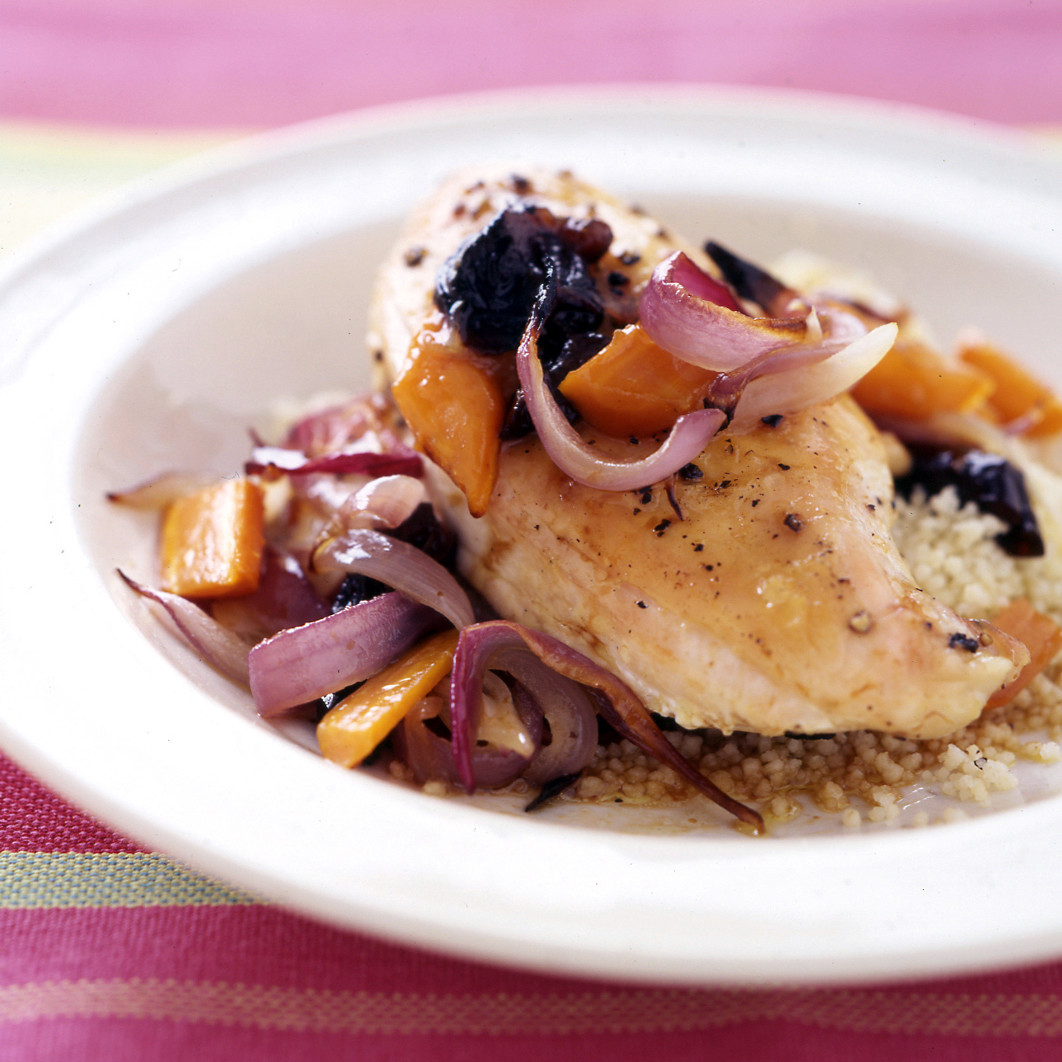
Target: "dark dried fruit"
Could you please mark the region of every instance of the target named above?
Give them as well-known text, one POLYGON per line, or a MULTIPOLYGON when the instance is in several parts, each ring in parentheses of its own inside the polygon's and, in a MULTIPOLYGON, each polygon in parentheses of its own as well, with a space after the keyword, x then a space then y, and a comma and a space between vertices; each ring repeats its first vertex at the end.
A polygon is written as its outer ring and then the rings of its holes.
MULTIPOLYGON (((568 336, 558 348, 551 349, 540 344, 539 354, 552 395, 569 423, 574 424, 579 418, 578 412, 558 388, 566 375, 582 365, 607 345, 605 335, 595 332, 568 336)), ((507 413, 500 437, 506 440, 522 438, 534 429, 522 390, 518 390, 507 413)))
POLYGON ((498 354, 516 350, 550 266, 556 281, 556 296, 543 332, 544 339, 554 332, 563 337, 596 329, 603 318, 603 302, 579 248, 596 255, 604 238, 600 228, 568 226, 544 209, 524 205, 501 212, 485 229, 466 240, 442 267, 436 279, 435 304, 453 322, 465 344, 484 353, 498 354))
POLYGON ((413 545, 445 567, 451 567, 455 558, 457 541, 455 533, 439 521, 430 503, 425 502, 420 504, 404 522, 388 533, 395 538, 413 545))
POLYGON ((913 463, 910 471, 896 482, 897 492, 909 498, 914 487, 921 486, 930 497, 950 486, 955 487, 961 504, 972 503, 983 512, 993 514, 1008 526, 995 539, 1009 555, 1021 557, 1043 556, 1044 544, 1030 501, 1021 470, 1001 456, 980 451, 930 451, 913 453, 913 463))
POLYGON ((334 614, 347 608, 375 598, 387 592, 390 588, 376 580, 359 573, 348 573, 344 578, 332 602, 331 609, 334 614))
POLYGON ((594 263, 606 253, 612 242, 612 232, 608 224, 600 219, 594 218, 573 219, 569 218, 564 221, 559 231, 559 238, 587 263, 594 263))

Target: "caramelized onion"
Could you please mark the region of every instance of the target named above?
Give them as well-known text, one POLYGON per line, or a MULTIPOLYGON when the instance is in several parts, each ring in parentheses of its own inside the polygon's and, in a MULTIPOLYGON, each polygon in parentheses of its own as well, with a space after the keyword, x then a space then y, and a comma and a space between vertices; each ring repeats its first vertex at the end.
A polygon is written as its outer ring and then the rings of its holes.
POLYGON ((850 388, 885 355, 895 340, 898 327, 893 323, 883 324, 868 333, 860 318, 840 304, 826 299, 791 298, 786 308, 800 316, 755 319, 705 297, 706 281, 718 284, 679 251, 657 267, 641 299, 641 324, 652 339, 680 359, 719 372, 706 397, 706 404, 725 410, 732 417, 730 427, 737 432, 752 430, 764 416, 789 413, 830 399, 850 388))
POLYGON ((408 519, 421 503, 427 501, 427 493, 422 480, 406 475, 384 475, 373 479, 347 498, 340 506, 340 518, 344 526, 366 528, 395 528, 408 519))
POLYGON ((510 673, 519 683, 514 694, 518 704, 526 697, 540 714, 548 729, 548 743, 544 738, 538 751, 522 777, 534 784, 546 784, 558 778, 578 776, 592 760, 598 746, 598 728, 595 708, 583 687, 550 668, 529 651, 518 649, 501 653, 490 666, 510 673))
POLYGON ((523 776, 532 783, 541 784, 561 776, 578 775, 588 764, 596 751, 598 734, 595 710, 582 686, 549 666, 520 641, 492 624, 481 624, 464 632, 458 646, 464 642, 462 672, 458 672, 455 656, 454 678, 451 684, 451 721, 455 736, 455 759, 460 765, 467 749, 475 749, 468 736, 480 734, 482 691, 492 671, 505 671, 517 681, 516 700, 527 708, 521 714, 526 718, 531 711, 548 725, 550 741, 542 746, 523 776))
POLYGON ((461 628, 474 622, 473 609, 466 593, 456 580, 443 566, 413 545, 372 530, 352 529, 322 542, 314 550, 310 558, 310 570, 321 573, 340 571, 365 575, 401 591, 404 596, 429 607, 444 615, 456 627, 461 628))
POLYGON ((227 678, 244 685, 249 683, 248 644, 217 622, 198 605, 178 595, 137 582, 119 569, 117 574, 138 594, 161 605, 182 635, 206 662, 227 678))
POLYGON ((215 478, 206 475, 181 472, 168 472, 120 491, 108 492, 106 496, 109 501, 135 509, 148 510, 160 510, 180 498, 193 493, 215 481, 215 478))
POLYGON ((490 621, 463 630, 454 657, 451 687, 451 714, 453 750, 462 782, 471 792, 475 784, 471 768, 471 751, 479 710, 483 676, 499 654, 522 648, 528 650, 557 673, 593 690, 600 711, 616 730, 655 758, 673 769, 700 792, 758 832, 765 828, 760 815, 724 793, 675 750, 635 693, 621 680, 582 654, 548 635, 509 621, 490 621))
POLYGON ((657 266, 641 297, 640 323, 650 337, 663 348, 685 361, 713 371, 729 372, 770 351, 803 340, 807 333, 806 315, 780 318, 752 318, 738 309, 731 296, 728 304, 722 304, 706 293, 708 281, 730 294, 682 252, 676 252, 657 266))
POLYGON ((361 681, 374 674, 415 643, 437 621, 434 611, 394 591, 342 610, 317 621, 283 631, 255 646, 248 655, 249 683, 256 707, 262 716, 271 716, 361 681))
POLYGON ((316 457, 308 457, 301 451, 284 447, 260 445, 254 447, 251 457, 246 463, 245 470, 248 474, 267 474, 308 475, 316 473, 327 473, 335 475, 360 474, 371 476, 400 475, 419 476, 422 472, 422 459, 414 452, 378 453, 374 451, 335 452, 316 457))
POLYGON ((735 432, 748 431, 758 425, 763 417, 774 414, 787 414, 833 398, 850 388, 877 364, 893 345, 898 331, 895 322, 880 326, 852 341, 827 340, 815 348, 797 348, 767 356, 772 363, 752 370, 742 385, 734 409, 731 426, 735 432))
MULTIPOLYGON (((438 694, 423 699, 406 715, 393 733, 392 738, 396 754, 410 769, 419 785, 434 779, 461 785, 451 741, 432 727, 440 723, 446 727, 446 699, 438 694)), ((470 769, 474 787, 491 789, 508 785, 524 773, 538 747, 541 736, 541 719, 525 720, 511 701, 500 709, 506 717, 502 725, 509 733, 487 735, 483 735, 472 745, 470 769)))
POLYGON ((266 546, 258 586, 252 593, 230 598, 221 598, 211 604, 211 613, 216 620, 251 644, 271 636, 284 629, 302 625, 325 617, 331 611, 309 582, 301 566, 294 557, 271 546, 266 546))
POLYGON ((385 396, 373 392, 356 395, 341 403, 328 405, 305 414, 292 424, 282 445, 300 451, 310 456, 318 456, 343 450, 364 439, 371 433, 377 436, 391 423, 392 409, 385 396))

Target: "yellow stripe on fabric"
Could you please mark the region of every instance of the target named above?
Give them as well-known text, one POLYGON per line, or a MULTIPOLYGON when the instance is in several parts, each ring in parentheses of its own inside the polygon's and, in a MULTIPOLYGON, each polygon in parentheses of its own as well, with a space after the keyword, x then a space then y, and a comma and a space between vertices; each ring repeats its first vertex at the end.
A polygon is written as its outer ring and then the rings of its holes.
POLYGON ((988 993, 934 992, 916 988, 884 990, 763 990, 631 989, 571 991, 531 996, 501 993, 435 994, 333 991, 226 983, 146 979, 37 982, 0 988, 0 1024, 61 1018, 136 1018, 249 1027, 262 1030, 397 1035, 561 1035, 574 1032, 629 1034, 704 1031, 751 1022, 782 1019, 798 1025, 842 1032, 987 1038, 1016 1037, 1062 1038, 1062 998, 988 993))
POLYGON ((253 904, 261 901, 198 874, 158 854, 146 853, 46 853, 0 852, 0 909, 173 906, 211 906, 253 904))

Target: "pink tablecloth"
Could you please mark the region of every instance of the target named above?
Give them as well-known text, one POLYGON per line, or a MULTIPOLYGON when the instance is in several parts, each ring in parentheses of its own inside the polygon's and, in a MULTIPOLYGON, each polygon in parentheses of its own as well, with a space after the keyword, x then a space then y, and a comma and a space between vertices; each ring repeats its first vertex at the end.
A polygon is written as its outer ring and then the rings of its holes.
POLYGON ((942 1062, 1056 1059, 1062 1047, 1062 964, 988 976, 883 987, 800 989, 707 989, 620 985, 524 974, 431 955, 320 926, 202 878, 124 840, 57 799, 4 758, 0 758, 0 1025, 0 1062, 154 1060, 165 1062, 240 1060, 402 1059, 525 1060, 646 1059, 783 1059, 793 1062, 851 1059, 874 1062, 929 1058, 942 1062))
MULTIPOLYGON (((559 1059, 610 1058, 847 1059, 1056 1059, 1062 1051, 1062 964, 920 984, 819 989, 669 989, 550 978, 444 958, 315 924, 145 851, 80 813, 0 755, 0 1062, 225 1059, 559 1059)), ((788 3, 722 0, 656 6, 628 0, 495 4, 487 0, 365 0, 155 0, 0 0, 0 248, 25 238, 43 222, 118 181, 234 130, 258 128, 379 102, 436 93, 537 83, 669 80, 728 82, 819 89, 942 107, 985 119, 1062 127, 1062 4, 1040 0, 880 0, 792 0, 788 3)), ((976 933, 977 912, 955 912, 976 933)))
POLYGON ((192 125, 274 125, 368 104, 435 94, 545 83, 593 83, 648 80, 753 84, 840 92, 938 107, 998 121, 1034 123, 1057 121, 1062 103, 1062 4, 1051 0, 686 0, 661 5, 632 0, 521 0, 503 5, 491 0, 304 0, 0 0, 0 114, 148 127, 192 125))

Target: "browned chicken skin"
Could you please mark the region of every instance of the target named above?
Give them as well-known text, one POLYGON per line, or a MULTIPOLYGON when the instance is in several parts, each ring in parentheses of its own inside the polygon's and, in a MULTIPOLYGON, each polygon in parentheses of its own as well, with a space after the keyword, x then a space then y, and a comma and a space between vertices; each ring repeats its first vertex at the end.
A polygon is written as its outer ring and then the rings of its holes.
MULTIPOLYGON (((749 433, 717 436, 685 476, 643 492, 607 493, 574 483, 556 468, 533 435, 504 447, 494 493, 484 518, 472 519, 460 494, 441 473, 433 475, 436 501, 461 531, 460 570, 500 614, 559 637, 621 676, 649 707, 685 726, 777 734, 867 729, 931 738, 952 732, 979 715, 988 697, 1028 660, 1024 647, 984 622, 962 619, 917 588, 890 537, 892 484, 880 435, 852 400, 845 396, 749 433)), ((559 216, 602 216, 614 230, 613 247, 598 268, 624 267, 635 295, 657 262, 683 244, 662 235, 656 223, 566 175, 532 175, 528 183, 501 177, 456 180, 417 216, 382 274, 376 298, 373 343, 391 377, 399 373, 411 339, 430 309, 433 273, 464 237, 482 227, 516 195, 527 196, 559 216)))

